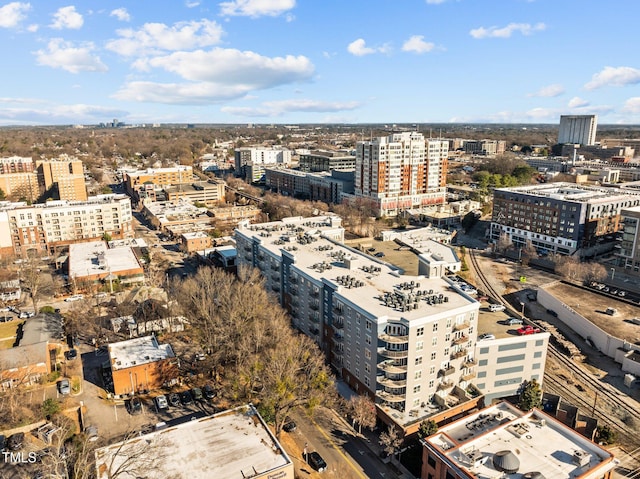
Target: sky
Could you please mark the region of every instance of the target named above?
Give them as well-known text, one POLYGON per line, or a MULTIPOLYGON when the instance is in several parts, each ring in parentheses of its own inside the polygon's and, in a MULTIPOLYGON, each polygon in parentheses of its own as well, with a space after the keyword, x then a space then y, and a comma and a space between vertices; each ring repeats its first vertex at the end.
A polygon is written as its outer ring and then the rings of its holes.
POLYGON ((598 124, 640 124, 640 58, 637 19, 640 15, 638 0, 445 0, 154 0, 76 1, 43 0, 0 2, 0 52, 2 60, 0 87, 0 126, 20 125, 94 124, 116 120, 129 124, 180 123, 294 124, 309 123, 558 123, 561 114, 598 114, 598 124))

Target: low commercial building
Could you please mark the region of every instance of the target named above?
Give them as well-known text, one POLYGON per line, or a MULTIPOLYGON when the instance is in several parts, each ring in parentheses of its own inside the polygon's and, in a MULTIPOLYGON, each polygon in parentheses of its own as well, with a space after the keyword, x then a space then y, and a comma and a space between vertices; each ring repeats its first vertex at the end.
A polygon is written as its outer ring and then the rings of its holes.
POLYGON ((310 172, 328 172, 336 170, 339 171, 351 171, 355 170, 356 157, 348 151, 344 150, 331 151, 327 150, 314 150, 300 154, 299 163, 299 167, 301 171, 310 172))
POLYGON ((212 247, 213 241, 212 237, 208 234, 204 232, 191 232, 189 233, 183 233, 180 237, 181 248, 184 252, 189 253, 205 250, 212 247))
POLYGON ((155 432, 96 449, 96 479, 109 479, 117 469, 119 479, 139 479, 140 464, 149 464, 144 469, 144 478, 149 479, 166 479, 182 477, 193 479, 226 478, 277 479, 294 479, 294 466, 292 461, 252 404, 212 415, 176 424, 155 432), (132 457, 138 459, 135 463, 131 461, 132 457))
POLYGON ((187 229, 179 232, 181 233, 189 231, 189 224, 193 228, 200 225, 211 227, 211 222, 212 218, 206 208, 197 207, 189 201, 183 200, 175 202, 145 202, 143 210, 143 214, 147 217, 154 228, 164 232, 169 228, 186 225, 187 229))
POLYGON ((176 202, 182 200, 187 200, 193 203, 199 203, 208 206, 213 206, 225 201, 225 193, 226 183, 220 179, 212 179, 207 181, 202 181, 172 185, 164 188, 165 196, 166 201, 176 202))
POLYGON ((176 184, 180 184, 187 183, 193 180, 193 171, 191 166, 181 165, 168 168, 149 168, 145 170, 141 170, 127 171, 123 172, 123 182, 127 193, 135 203, 147 198, 151 199, 152 201, 156 201, 156 191, 161 191, 166 187, 176 184))
POLYGON ((447 273, 455 273, 461 270, 461 261, 454 248, 431 239, 422 243, 418 250, 419 274, 429 278, 446 276, 447 273))
POLYGON ((68 265, 68 275, 71 281, 93 283, 104 280, 107 284, 116 280, 127 283, 144 281, 144 269, 135 255, 131 246, 120 246, 108 247, 107 243, 103 241, 78 243, 69 246, 68 265))
POLYGON ((113 380, 113 391, 116 396, 126 396, 159 388, 177 378, 178 370, 174 351, 169 344, 160 344, 155 336, 151 335, 109 344, 108 351, 109 363, 113 380))
POLYGON ((455 478, 476 479, 507 477, 520 477, 530 479, 570 479, 578 477, 582 479, 610 479, 618 463, 613 454, 566 426, 556 419, 537 409, 525 413, 505 402, 502 402, 472 414, 440 428, 437 433, 423 440, 422 479, 451 479, 455 478))

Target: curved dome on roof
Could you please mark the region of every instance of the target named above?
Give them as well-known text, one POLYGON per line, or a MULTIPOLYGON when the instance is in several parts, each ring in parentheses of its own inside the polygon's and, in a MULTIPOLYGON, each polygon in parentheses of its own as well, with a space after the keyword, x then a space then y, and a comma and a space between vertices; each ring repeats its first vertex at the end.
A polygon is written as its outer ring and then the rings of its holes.
POLYGON ((493 464, 496 470, 510 474, 516 473, 520 466, 519 460, 514 453, 508 450, 504 450, 498 452, 494 454, 493 459, 493 464))
POLYGON ((544 475, 541 473, 536 471, 534 472, 529 472, 523 475, 523 479, 546 479, 544 475))

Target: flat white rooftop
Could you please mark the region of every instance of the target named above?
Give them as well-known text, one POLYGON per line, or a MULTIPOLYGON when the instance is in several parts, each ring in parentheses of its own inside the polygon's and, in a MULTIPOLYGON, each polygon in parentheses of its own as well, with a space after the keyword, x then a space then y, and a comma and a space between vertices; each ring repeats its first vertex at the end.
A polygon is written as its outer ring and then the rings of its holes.
POLYGON ((504 402, 502 402, 440 428, 437 434, 428 438, 426 442, 441 449, 450 461, 471 473, 473 477, 484 479, 502 477, 517 477, 513 475, 501 476, 502 471, 493 464, 497 454, 508 450, 512 455, 509 465, 517 467, 517 476, 532 472, 537 472, 547 479, 582 478, 601 477, 616 465, 612 454, 597 445, 553 418, 537 410, 525 413, 504 402))
POLYGON ((112 370, 119 370, 143 364, 151 363, 169 358, 175 357, 173 350, 169 344, 159 344, 156 337, 151 335, 109 344, 108 349, 112 370))
MULTIPOLYGON (((128 455, 140 454, 140 462, 144 461, 153 464, 143 474, 146 479, 184 478, 194 479, 260 477, 293 478, 293 463, 252 406, 245 406, 200 419, 190 421, 136 438, 123 445, 119 443, 101 448, 96 451, 97 479, 105 479, 109 477, 108 465, 113 461, 112 471, 124 462, 128 455), (145 458, 145 447, 148 452, 145 458)), ((137 479, 141 474, 133 472, 118 475, 118 479, 137 479)))
POLYGON ((106 275, 111 274, 116 275, 120 272, 134 270, 141 267, 133 251, 131 246, 117 246, 109 249, 104 241, 94 241, 96 242, 78 243, 69 245, 69 278, 78 278, 95 275, 106 275))

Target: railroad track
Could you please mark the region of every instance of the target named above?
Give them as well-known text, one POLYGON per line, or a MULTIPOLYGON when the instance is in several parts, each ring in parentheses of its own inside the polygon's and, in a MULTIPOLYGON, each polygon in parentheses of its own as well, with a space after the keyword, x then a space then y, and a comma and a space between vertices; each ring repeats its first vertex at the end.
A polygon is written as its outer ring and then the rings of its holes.
MULTIPOLYGON (((598 418, 603 420, 615 428, 620 439, 624 438, 631 444, 640 444, 640 434, 626 423, 640 418, 640 407, 623 398, 624 394, 593 376, 593 373, 586 371, 570 358, 563 354, 553 343, 549 341, 548 348, 548 353, 560 366, 563 370, 563 377, 550 373, 545 373, 545 380, 555 387, 557 393, 561 396, 584 408, 598 418), (591 389, 595 395, 594 401, 576 392, 567 387, 568 377, 575 381, 583 390, 579 392, 586 392, 585 387, 591 389), (604 411, 598 408, 598 402, 608 405, 609 411, 604 411)), ((475 286, 506 306, 511 307, 493 286, 490 281, 483 272, 474 250, 467 250, 479 284, 475 286)), ((539 326, 545 326, 530 317, 531 321, 539 326)))

